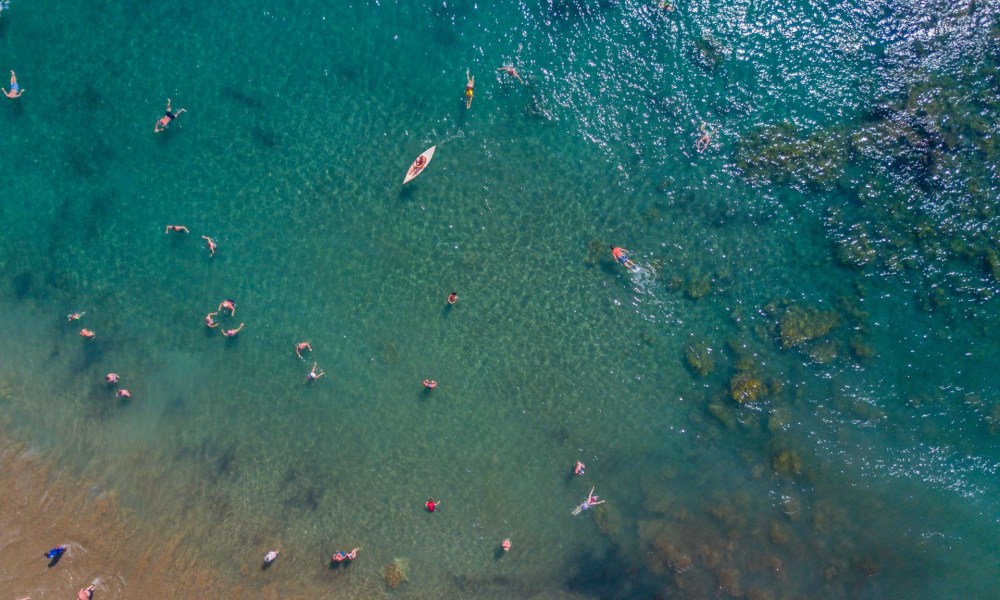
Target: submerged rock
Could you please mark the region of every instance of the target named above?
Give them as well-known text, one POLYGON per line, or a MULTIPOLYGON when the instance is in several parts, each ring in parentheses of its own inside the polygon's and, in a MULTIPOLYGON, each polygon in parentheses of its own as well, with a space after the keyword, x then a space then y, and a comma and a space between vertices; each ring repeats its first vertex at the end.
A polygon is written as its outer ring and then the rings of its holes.
POLYGON ((715 369, 715 362, 712 354, 712 350, 705 341, 699 340, 690 342, 685 349, 685 357, 688 367, 694 372, 703 377, 712 373, 715 369))
POLYGON ((407 580, 405 569, 408 561, 399 558, 395 558, 383 567, 383 577, 388 586, 395 591, 398 587, 407 580))
POLYGON ((751 403, 755 401, 766 394, 767 390, 763 383, 749 372, 743 371, 734 375, 730 382, 730 394, 733 400, 741 404, 751 403))
POLYGON ((789 478, 793 478, 802 472, 802 464, 800 459, 795 451, 789 450, 784 450, 779 452, 772 457, 772 467, 776 472, 789 478))
POLYGON ((811 306, 805 306, 798 304, 789 304, 781 313, 777 323, 779 339, 783 349, 788 349, 822 337, 831 331, 838 323, 838 316, 836 312, 831 310, 821 310, 811 306))

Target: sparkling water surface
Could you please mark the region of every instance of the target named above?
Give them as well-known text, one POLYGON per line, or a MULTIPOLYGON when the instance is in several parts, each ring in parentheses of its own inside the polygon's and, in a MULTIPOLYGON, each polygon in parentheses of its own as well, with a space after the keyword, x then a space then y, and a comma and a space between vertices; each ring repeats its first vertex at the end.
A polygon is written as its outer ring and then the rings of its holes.
POLYGON ((672 11, 637 1, 437 2, 20 2, 0 18, 0 69, 16 69, 25 96, 0 103, 3 155, 0 409, 12 432, 102 487, 115 490, 129 509, 229 578, 288 582, 304 595, 423 598, 990 597, 1000 570, 997 536, 1000 403, 994 383, 1000 240, 996 211, 1000 9, 994 2, 676 2, 672 11), (201 322, 225 297, 238 307, 222 327, 247 326, 231 340, 201 322), (404 188, 399 185, 412 158, 433 144, 438 150, 424 174, 404 188), (396 559, 406 566, 408 582, 393 592, 382 581, 383 566, 396 559), (162 134, 152 134, 167 97, 186 111, 162 134), (632 274, 611 261, 609 244, 630 248, 641 269, 632 274), (329 554, 359 546, 362 556, 348 569, 328 569, 329 554), (576 518, 569 513, 593 485, 606 503, 576 518), (118 372, 133 398, 121 403, 102 379, 118 372), (273 570, 248 569, 272 546, 283 550, 273 570), (477 78, 471 111, 462 98, 466 68, 477 78), (714 138, 704 154, 695 151, 703 122, 714 138), (313 343, 304 363, 293 354, 298 340, 313 343), (306 385, 311 360, 327 375, 306 385), (422 510, 428 496, 443 500, 435 515, 422 510), (188 225, 191 235, 162 233, 172 223, 188 225), (514 64, 525 84, 495 71, 514 64), (582 479, 569 473, 578 458, 589 465, 582 479), (65 323, 66 313, 86 310, 79 324, 65 323), (210 259, 201 234, 220 243, 210 259), (91 342, 78 338, 79 326, 97 331, 91 342), (441 384, 426 394, 424 377, 441 384))

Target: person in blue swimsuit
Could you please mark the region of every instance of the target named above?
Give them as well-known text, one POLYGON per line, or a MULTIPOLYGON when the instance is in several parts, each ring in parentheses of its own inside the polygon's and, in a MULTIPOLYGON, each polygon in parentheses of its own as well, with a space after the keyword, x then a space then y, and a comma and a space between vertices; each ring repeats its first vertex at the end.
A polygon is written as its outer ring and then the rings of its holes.
POLYGON ((11 89, 9 91, 4 88, 0 88, 3 92, 8 98, 17 98, 22 95, 24 90, 21 89, 17 81, 15 72, 11 69, 10 85, 11 89))

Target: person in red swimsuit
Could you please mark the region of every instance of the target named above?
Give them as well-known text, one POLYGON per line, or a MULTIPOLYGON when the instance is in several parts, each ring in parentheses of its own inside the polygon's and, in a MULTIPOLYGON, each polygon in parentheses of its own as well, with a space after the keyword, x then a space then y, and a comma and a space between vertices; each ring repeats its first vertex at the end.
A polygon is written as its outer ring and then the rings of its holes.
POLYGON ((437 507, 441 501, 436 501, 432 498, 427 500, 425 506, 428 512, 435 512, 437 507))

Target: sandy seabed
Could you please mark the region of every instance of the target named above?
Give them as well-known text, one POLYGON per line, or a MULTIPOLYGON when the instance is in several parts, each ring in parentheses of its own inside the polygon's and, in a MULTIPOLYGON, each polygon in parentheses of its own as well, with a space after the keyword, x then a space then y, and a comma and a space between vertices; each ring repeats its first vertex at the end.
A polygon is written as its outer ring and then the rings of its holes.
POLYGON ((146 530, 121 508, 114 493, 98 489, 54 467, 41 455, 12 440, 9 435, 1 435, 0 441, 0 600, 72 599, 77 597, 77 591, 93 582, 96 586, 94 599, 207 598, 250 598, 271 599, 307 597, 303 590, 282 589, 279 583, 243 584, 223 581, 219 573, 193 559, 183 540, 146 530), (57 545, 63 545, 68 549, 57 563, 50 566, 44 552, 57 545))

